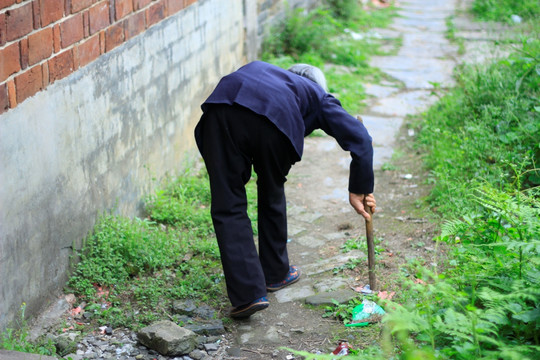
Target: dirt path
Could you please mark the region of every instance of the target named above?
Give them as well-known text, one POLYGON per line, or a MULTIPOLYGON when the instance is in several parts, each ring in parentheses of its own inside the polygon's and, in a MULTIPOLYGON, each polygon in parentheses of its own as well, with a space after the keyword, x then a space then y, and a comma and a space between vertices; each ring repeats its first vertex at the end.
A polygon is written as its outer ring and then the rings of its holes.
MULTIPOLYGON (((408 0, 400 2, 399 16, 390 28, 379 31, 383 37, 402 37, 403 45, 395 56, 376 57, 370 62, 395 80, 378 84, 362 84, 371 96, 366 113, 361 115, 374 140, 375 153, 377 213, 374 218, 375 238, 380 241, 376 258, 378 290, 399 291, 399 274, 403 264, 414 259, 431 264, 437 263, 437 258, 445 255, 432 243, 435 227, 427 218, 421 200, 427 193, 419 157, 411 147, 411 140, 414 135, 404 124, 407 115, 419 114, 435 102, 434 89, 444 89, 454 86, 452 75, 454 67, 461 61, 484 61, 487 55, 501 55, 482 51, 481 60, 474 49, 489 45, 493 38, 493 31, 472 22, 461 12, 456 15, 456 11, 467 7, 470 0, 408 0), (458 46, 446 40, 447 20, 454 19, 457 33, 465 42, 467 56, 459 55, 458 46)), ((300 266, 304 275, 298 283, 269 296, 270 307, 245 321, 233 322, 229 328, 227 358, 258 359, 286 359, 290 352, 279 348, 284 347, 312 352, 330 353, 337 345, 340 339, 346 339, 354 348, 362 348, 378 342, 381 324, 361 328, 347 328, 336 320, 321 317, 324 311, 319 307, 305 305, 317 294, 330 294, 341 297, 360 296, 351 289, 368 284, 367 257, 360 249, 344 253, 340 247, 349 239, 365 236, 364 221, 349 207, 347 190, 349 155, 340 149, 332 137, 307 137, 303 160, 294 166, 288 177, 287 192, 290 243, 289 248, 291 263, 300 266), (363 259, 354 270, 336 271, 352 258, 363 259)))

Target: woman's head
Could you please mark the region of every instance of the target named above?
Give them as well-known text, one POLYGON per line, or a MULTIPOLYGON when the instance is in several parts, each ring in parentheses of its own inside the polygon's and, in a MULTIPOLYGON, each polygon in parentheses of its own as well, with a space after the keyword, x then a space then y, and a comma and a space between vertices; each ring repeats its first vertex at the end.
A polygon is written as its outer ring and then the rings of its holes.
POLYGON ((314 66, 306 64, 296 64, 291 66, 288 70, 296 74, 309 79, 314 82, 321 86, 325 91, 328 91, 327 86, 326 80, 323 72, 318 68, 314 66))

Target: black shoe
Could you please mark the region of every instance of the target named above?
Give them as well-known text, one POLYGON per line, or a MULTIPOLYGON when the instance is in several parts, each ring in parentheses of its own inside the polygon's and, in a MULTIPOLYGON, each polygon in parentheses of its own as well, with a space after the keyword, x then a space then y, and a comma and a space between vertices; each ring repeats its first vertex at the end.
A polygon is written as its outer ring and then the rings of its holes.
POLYGON ((268 301, 267 297, 261 297, 246 305, 236 307, 231 310, 230 316, 233 318, 245 318, 249 317, 258 311, 266 309, 269 305, 269 301, 268 301))

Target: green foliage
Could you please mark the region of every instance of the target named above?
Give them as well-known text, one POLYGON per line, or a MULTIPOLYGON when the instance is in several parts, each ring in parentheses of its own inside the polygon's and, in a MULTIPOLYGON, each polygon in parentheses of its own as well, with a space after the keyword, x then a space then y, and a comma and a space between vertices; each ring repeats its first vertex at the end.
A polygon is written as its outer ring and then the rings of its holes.
POLYGON ((357 0, 325 0, 324 2, 330 11, 333 17, 340 21, 347 22, 351 21, 358 16, 359 8, 357 0))
POLYGON ((416 284, 411 281, 407 282, 409 297, 408 301, 402 305, 388 302, 385 309, 394 309, 382 320, 388 325, 387 329, 398 342, 399 347, 404 351, 409 353, 420 350, 442 359, 532 359, 539 348, 538 341, 538 333, 540 322, 539 302, 540 292, 538 280, 533 284, 520 280, 513 281, 505 290, 488 287, 474 288, 461 284, 457 284, 441 275, 430 273, 424 269, 424 276, 429 284, 416 284))
POLYGON ((212 233, 212 228, 209 205, 210 199, 210 195, 208 175, 206 173, 196 176, 192 176, 186 174, 168 182, 162 190, 158 190, 154 195, 149 196, 146 202, 146 208, 151 218, 156 221, 168 225, 173 225, 195 236, 206 236, 212 233))
MULTIPOLYGON (((352 16, 352 20, 347 22, 333 16, 337 8, 330 6, 330 10, 319 8, 309 12, 300 8, 288 11, 286 16, 278 25, 274 26, 266 37, 262 46, 263 52, 262 59, 268 61, 285 56, 289 56, 296 62, 304 62, 321 67, 326 62, 350 66, 358 66, 367 68, 367 60, 370 55, 378 54, 379 43, 367 34, 362 34, 364 39, 356 40, 348 33, 352 31, 365 32, 374 27, 383 27, 388 25, 394 15, 394 9, 383 9, 368 12, 361 10, 356 2, 342 0, 336 2, 348 2, 355 10, 347 11, 347 16, 352 16)), ((338 12, 345 11, 343 7, 338 12)))
POLYGON ((352 312, 354 308, 362 303, 362 297, 352 298, 347 304, 341 304, 335 300, 332 300, 333 305, 325 306, 324 308, 325 314, 324 312, 323 317, 332 317, 337 319, 347 325, 352 319, 352 312))
POLYGON ((298 8, 294 10, 289 9, 284 20, 274 27, 265 39, 263 46, 264 52, 276 56, 289 55, 297 59, 301 55, 308 52, 317 53, 326 53, 330 46, 330 37, 336 34, 339 27, 338 23, 331 17, 328 11, 320 9, 310 12, 306 12, 303 8, 298 8))
POLYGON ((504 21, 509 22, 511 15, 518 15, 526 19, 531 19, 536 22, 540 16, 540 3, 536 0, 523 0, 519 1, 509 0, 474 0, 472 7, 472 12, 478 17, 483 20, 504 21))
POLYGON ((523 188, 530 188, 540 184, 540 173, 535 167, 540 157, 540 147, 538 143, 540 136, 540 128, 538 100, 540 79, 538 71, 539 67, 540 41, 535 38, 524 41, 520 50, 507 59, 488 66, 463 68, 457 75, 459 86, 429 110, 419 132, 419 147, 427 153, 425 160, 426 164, 431 170, 430 182, 435 184, 430 200, 443 213, 450 215, 455 214, 464 207, 475 207, 474 199, 467 196, 472 186, 485 181, 497 187, 509 186, 516 181, 516 166, 522 169, 524 177, 521 181, 523 188))
MULTIPOLYGON (((103 216, 96 225, 93 233, 87 240, 79 254, 81 258, 68 284, 71 290, 88 303, 85 311, 99 324, 113 326, 124 326, 135 329, 165 317, 170 318, 167 310, 173 300, 189 298, 219 307, 225 295, 224 283, 220 263, 220 254, 212 231, 209 212, 210 199, 207 175, 194 175, 185 174, 164 184, 164 190, 158 190, 155 195, 148 197, 148 210, 152 219, 130 219, 118 216, 103 216)), ((255 197, 253 187, 249 185, 248 196, 255 197)))
POLYGON ((56 354, 56 349, 52 340, 41 340, 37 342, 30 342, 28 338, 29 334, 29 328, 25 318, 26 303, 23 303, 20 308, 17 321, 14 328, 7 328, 4 332, 0 334, 0 349, 29 353, 52 356, 56 354))
POLYGON ((104 216, 95 227, 94 232, 89 238, 80 253, 81 261, 77 264, 74 276, 68 284, 80 293, 91 296, 95 293, 94 284, 105 286, 117 285, 122 284, 133 277, 149 273, 174 264, 179 258, 182 252, 182 246, 180 240, 181 234, 174 231, 167 232, 162 230, 153 222, 136 218, 130 219, 112 216, 104 216))

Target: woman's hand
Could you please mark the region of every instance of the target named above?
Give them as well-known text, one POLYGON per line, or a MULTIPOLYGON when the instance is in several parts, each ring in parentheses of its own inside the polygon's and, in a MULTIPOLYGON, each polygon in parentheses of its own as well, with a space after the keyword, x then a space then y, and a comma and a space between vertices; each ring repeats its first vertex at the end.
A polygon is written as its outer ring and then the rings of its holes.
POLYGON ((366 220, 370 221, 372 216, 366 211, 365 206, 369 207, 371 213, 375 213, 376 209, 376 202, 375 198, 373 194, 361 194, 349 193, 349 199, 351 206, 355 209, 357 213, 363 216, 366 220))

